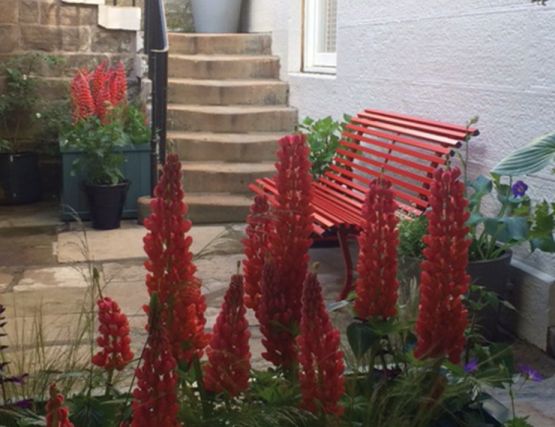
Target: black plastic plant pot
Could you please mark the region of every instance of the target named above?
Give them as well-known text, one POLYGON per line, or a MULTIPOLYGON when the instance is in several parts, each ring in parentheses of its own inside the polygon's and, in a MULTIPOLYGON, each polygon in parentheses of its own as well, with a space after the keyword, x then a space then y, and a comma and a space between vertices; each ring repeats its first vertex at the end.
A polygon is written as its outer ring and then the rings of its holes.
POLYGON ((21 152, 17 153, 0 153, 0 204, 4 205, 32 203, 41 199, 41 183, 38 162, 38 154, 29 152, 21 152))
POLYGON ((119 228, 123 209, 126 199, 128 189, 130 184, 128 180, 115 185, 103 185, 85 184, 85 190, 88 199, 91 215, 92 225, 94 229, 107 230, 119 228))
MULTIPOLYGON (((471 278, 472 283, 479 285, 490 291, 494 292, 498 297, 500 301, 509 299, 510 264, 512 256, 512 251, 508 250, 497 258, 489 260, 472 261, 468 263, 467 271, 471 278)), ((502 304, 496 308, 489 306, 482 309, 478 315, 478 323, 482 328, 482 334, 491 341, 506 341, 509 337, 500 327, 501 314, 502 304)), ((472 294, 470 298, 475 298, 472 294)))

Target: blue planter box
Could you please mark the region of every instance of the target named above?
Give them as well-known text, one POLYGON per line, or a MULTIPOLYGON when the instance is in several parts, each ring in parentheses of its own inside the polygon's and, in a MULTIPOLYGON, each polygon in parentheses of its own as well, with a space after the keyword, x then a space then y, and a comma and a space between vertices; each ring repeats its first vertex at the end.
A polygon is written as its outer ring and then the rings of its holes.
MULTIPOLYGON (((138 197, 150 194, 151 179, 150 174, 150 144, 130 146, 121 149, 125 159, 123 170, 125 178, 130 181, 130 185, 123 211, 122 217, 128 219, 137 218, 137 201, 138 197)), ((77 173, 73 176, 71 173, 74 160, 78 158, 82 151, 61 147, 62 167, 62 184, 61 205, 62 209, 61 216, 62 220, 66 221, 75 220, 75 213, 83 220, 88 220, 90 216, 88 202, 87 198, 82 185, 84 178, 81 174, 77 173)))

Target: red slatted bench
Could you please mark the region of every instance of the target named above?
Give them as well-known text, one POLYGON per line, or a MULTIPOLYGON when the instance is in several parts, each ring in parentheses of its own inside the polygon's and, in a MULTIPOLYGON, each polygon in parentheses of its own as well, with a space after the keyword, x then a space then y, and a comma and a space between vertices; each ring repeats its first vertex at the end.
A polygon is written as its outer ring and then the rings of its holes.
MULTIPOLYGON (((466 138, 480 133, 476 129, 399 114, 370 109, 365 109, 351 119, 345 128, 333 163, 321 177, 313 182, 314 235, 319 237, 336 233, 344 257, 346 274, 344 286, 340 298, 346 298, 352 287, 352 262, 347 243, 348 237, 358 234, 363 222, 361 213, 369 182, 376 177, 384 177, 391 181, 398 205, 400 216, 409 218, 421 215, 428 207, 429 188, 433 171, 439 166, 444 165, 466 138)), ((276 188, 273 178, 261 178, 248 186, 254 193, 266 195, 271 203, 275 203, 276 188)))

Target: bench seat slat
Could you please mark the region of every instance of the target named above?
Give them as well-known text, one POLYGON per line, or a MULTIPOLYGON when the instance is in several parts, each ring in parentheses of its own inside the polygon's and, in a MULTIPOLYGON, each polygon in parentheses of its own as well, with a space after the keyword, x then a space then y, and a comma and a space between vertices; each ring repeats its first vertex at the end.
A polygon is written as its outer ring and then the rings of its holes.
MULTIPOLYGON (((333 227, 335 225, 334 221, 328 219, 324 212, 320 209, 316 209, 314 213, 314 219, 324 227, 327 228, 333 227)), ((277 190, 275 182, 272 178, 262 178, 256 182, 262 183, 263 187, 269 191, 272 195, 277 195, 277 190)), ((274 207, 277 203, 274 197, 274 207)))
POLYGON ((345 218, 344 223, 359 224, 361 220, 360 214, 357 213, 361 210, 361 206, 357 208, 351 204, 346 202, 342 199, 338 198, 339 193, 336 192, 324 186, 320 187, 319 188, 315 182, 314 188, 314 192, 315 196, 322 200, 324 199, 330 201, 333 205, 337 205, 340 209, 339 213, 335 212, 333 214, 339 218, 345 218))

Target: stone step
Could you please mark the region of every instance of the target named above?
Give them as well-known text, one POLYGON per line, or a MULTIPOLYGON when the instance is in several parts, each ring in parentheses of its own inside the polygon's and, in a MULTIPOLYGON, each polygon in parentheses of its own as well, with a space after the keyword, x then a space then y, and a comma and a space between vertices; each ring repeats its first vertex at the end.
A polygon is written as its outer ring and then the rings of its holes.
MULTIPOLYGON (((212 193, 186 193, 184 200, 188 207, 187 217, 195 224, 230 223, 244 223, 248 214, 249 208, 252 202, 252 194, 212 193)), ((138 199, 138 220, 139 224, 143 224, 145 218, 150 215, 150 207, 151 197, 144 196, 138 199)))
POLYGON ((220 55, 176 55, 170 54, 169 59, 169 77, 203 79, 247 79, 251 78, 266 79, 277 79, 279 75, 279 58, 275 56, 220 55))
POLYGON ((221 133, 199 132, 171 132, 167 134, 170 150, 178 153, 180 159, 184 161, 206 161, 247 162, 274 161, 277 148, 277 141, 286 134, 282 133, 221 133))
POLYGON ((168 113, 169 130, 190 131, 225 132, 234 133, 259 132, 292 132, 297 122, 297 110, 291 107, 283 106, 209 106, 168 104, 168 113))
POLYGON ((219 80, 187 79, 173 78, 169 80, 168 97, 170 103, 181 103, 205 105, 283 105, 287 104, 288 98, 288 85, 284 82, 277 80, 219 80))
POLYGON ((271 36, 266 34, 206 34, 184 33, 169 33, 170 52, 180 54, 228 54, 267 55, 271 53, 271 36))
POLYGON ((249 208, 252 202, 252 194, 211 193, 186 193, 185 200, 189 208, 188 217, 194 224, 211 223, 222 223, 239 222, 244 223, 248 214, 249 208))
POLYGON ((217 193, 237 193, 249 194, 248 185, 260 177, 271 176, 275 173, 274 163, 270 162, 246 163, 206 162, 182 162, 183 170, 183 178, 184 188, 186 193, 204 192, 217 193))

